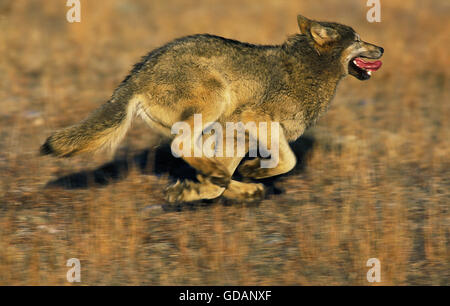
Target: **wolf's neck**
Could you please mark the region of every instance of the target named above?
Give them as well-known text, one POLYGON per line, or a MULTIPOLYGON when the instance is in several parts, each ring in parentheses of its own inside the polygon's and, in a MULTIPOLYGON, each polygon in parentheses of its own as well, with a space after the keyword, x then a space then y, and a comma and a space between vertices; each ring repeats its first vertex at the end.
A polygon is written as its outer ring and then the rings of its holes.
POLYGON ((292 73, 301 76, 307 74, 316 76, 328 82, 335 80, 337 83, 342 76, 342 68, 338 58, 334 55, 324 54, 320 54, 314 47, 311 42, 307 39, 305 35, 295 35, 288 38, 288 39, 284 44, 280 46, 281 52, 281 59, 285 66, 292 66, 292 73))
POLYGON ((342 78, 342 73, 339 61, 328 56, 324 55, 319 55, 309 43, 303 35, 296 35, 285 43, 282 47, 281 60, 287 75, 287 88, 289 88, 290 96, 295 99, 299 109, 303 114, 306 125, 314 124, 321 114, 325 112, 334 96, 339 82, 342 78))

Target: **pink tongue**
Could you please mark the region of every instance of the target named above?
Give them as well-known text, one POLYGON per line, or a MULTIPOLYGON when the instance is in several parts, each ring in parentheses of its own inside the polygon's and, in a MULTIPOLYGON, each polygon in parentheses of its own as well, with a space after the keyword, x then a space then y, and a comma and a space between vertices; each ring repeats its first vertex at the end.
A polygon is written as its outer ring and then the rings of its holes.
POLYGON ((360 58, 356 58, 355 61, 357 66, 364 69, 371 71, 375 71, 379 69, 382 65, 382 62, 378 60, 376 61, 371 62, 367 62, 363 60, 360 58))

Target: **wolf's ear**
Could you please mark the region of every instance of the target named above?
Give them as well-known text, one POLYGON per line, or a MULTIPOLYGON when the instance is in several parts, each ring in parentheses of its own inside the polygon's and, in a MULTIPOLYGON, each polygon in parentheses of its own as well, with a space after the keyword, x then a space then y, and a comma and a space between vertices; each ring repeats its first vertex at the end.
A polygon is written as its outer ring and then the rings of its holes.
POLYGON ((316 22, 313 22, 311 25, 310 30, 312 37, 316 43, 320 46, 322 46, 327 43, 335 41, 339 38, 339 36, 338 32, 334 29, 329 27, 323 26, 316 22))
POLYGON ((297 17, 298 25, 300 29, 300 33, 303 34, 308 35, 310 28, 311 24, 311 20, 301 15, 298 15, 297 17))

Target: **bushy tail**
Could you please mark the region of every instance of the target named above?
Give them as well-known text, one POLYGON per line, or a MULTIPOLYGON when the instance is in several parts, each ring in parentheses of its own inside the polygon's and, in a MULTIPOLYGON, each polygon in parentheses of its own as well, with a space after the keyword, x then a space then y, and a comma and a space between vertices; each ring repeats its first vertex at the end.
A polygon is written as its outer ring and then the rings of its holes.
POLYGON ((114 149, 125 135, 129 127, 135 112, 136 105, 128 99, 124 99, 117 101, 110 101, 106 103, 92 113, 83 121, 73 126, 65 128, 56 132, 47 139, 40 149, 41 155, 53 155, 59 157, 68 157, 85 152, 91 152, 99 149, 108 148, 114 149))

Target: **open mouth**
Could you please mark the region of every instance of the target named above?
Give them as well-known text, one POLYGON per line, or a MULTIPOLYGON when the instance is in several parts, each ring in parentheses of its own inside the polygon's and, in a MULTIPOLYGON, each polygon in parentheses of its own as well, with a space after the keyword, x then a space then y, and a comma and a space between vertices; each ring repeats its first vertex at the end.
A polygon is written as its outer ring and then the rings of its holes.
POLYGON ((351 60, 349 64, 349 72, 354 75, 359 79, 362 80, 366 80, 370 78, 372 73, 372 72, 376 71, 382 66, 382 62, 379 60, 371 61, 367 61, 362 58, 362 56, 358 57, 356 57, 351 60))

